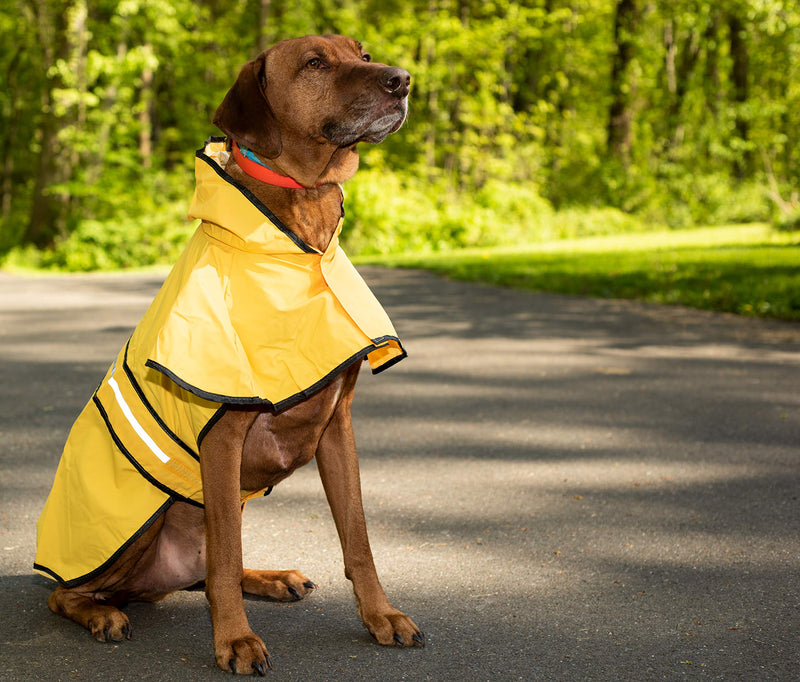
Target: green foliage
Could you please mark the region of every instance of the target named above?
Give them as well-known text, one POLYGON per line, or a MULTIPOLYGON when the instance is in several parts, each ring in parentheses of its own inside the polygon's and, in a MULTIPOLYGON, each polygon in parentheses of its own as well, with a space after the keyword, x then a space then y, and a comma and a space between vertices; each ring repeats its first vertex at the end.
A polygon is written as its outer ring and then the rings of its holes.
POLYGON ((613 207, 593 208, 579 208, 571 207, 555 213, 552 220, 552 228, 549 239, 573 239, 585 237, 628 233, 641 231, 645 229, 644 223, 638 218, 613 207))
POLYGON ((800 206, 797 206, 785 211, 779 212, 773 220, 773 225, 775 229, 781 232, 787 232, 800 231, 800 206))
POLYGON ((57 240, 51 249, 42 251, 29 246, 18 247, 10 251, 5 260, 6 265, 18 268, 76 272, 128 269, 154 265, 166 265, 174 263, 197 226, 195 222, 190 223, 185 217, 185 206, 169 206, 153 215, 133 215, 116 219, 103 220, 89 219, 81 221, 67 237, 57 240))
MULTIPOLYGON (((351 251, 388 253, 412 248, 426 251, 658 228, 772 219, 773 210, 763 190, 772 180, 790 190, 800 175, 800 80, 791 77, 800 67, 800 7, 778 0, 691 0, 636 2, 637 18, 620 36, 614 32, 617 3, 604 0, 492 0, 306 0, 226 3, 183 0, 8 0, 9 11, 0 13, 0 132, 5 158, 0 167, 0 256, 22 243, 49 246, 41 262, 107 267, 132 261, 124 251, 152 261, 161 257, 160 247, 141 249, 135 245, 171 232, 173 206, 189 197, 191 154, 215 130, 209 120, 243 62, 277 39, 310 33, 344 33, 359 38, 378 61, 407 67, 413 78, 409 120, 402 130, 368 153, 364 169, 348 187, 346 241, 351 251), (612 99, 624 93, 623 120, 630 122, 630 152, 619 155, 608 142, 612 99), (621 82, 612 83, 612 65, 623 39, 632 47, 621 82), (110 257, 78 255, 83 238, 92 250, 109 247, 110 257), (134 210, 147 211, 149 219, 134 217, 134 210)), ((792 227, 798 219, 784 210, 775 223, 792 227)))
POLYGON ((491 181, 475 194, 457 193, 445 183, 424 184, 418 179, 382 170, 362 170, 345 187, 346 219, 342 242, 351 254, 395 253, 414 250, 433 251, 474 246, 480 244, 505 244, 542 239, 548 235, 553 212, 548 202, 542 198, 529 186, 491 181))
POLYGON ((652 225, 664 224, 674 229, 690 228, 699 224, 715 225, 768 221, 771 214, 771 206, 764 186, 755 182, 735 182, 721 173, 688 175, 676 167, 661 169, 661 179, 642 178, 641 184, 628 194, 628 209, 652 225))

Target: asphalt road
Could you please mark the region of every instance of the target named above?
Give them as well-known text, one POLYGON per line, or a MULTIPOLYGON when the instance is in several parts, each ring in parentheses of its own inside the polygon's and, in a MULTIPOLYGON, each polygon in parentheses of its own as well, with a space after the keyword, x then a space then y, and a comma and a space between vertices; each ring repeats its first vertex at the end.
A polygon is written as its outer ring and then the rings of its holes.
MULTIPOLYGON (((321 586, 308 600, 292 605, 247 601, 250 624, 265 640, 275 664, 272 680, 787 680, 800 678, 800 326, 631 303, 542 295, 451 282, 418 272, 366 269, 367 277, 391 314, 410 357, 379 377, 362 371, 355 409, 365 502, 379 572, 390 599, 423 627, 429 641, 425 650, 401 650, 376 646, 361 625, 342 569, 337 539, 313 463, 297 473, 266 498, 248 505, 244 521, 245 559, 251 567, 298 568, 321 586)), ((50 613, 45 604, 52 584, 32 572, 36 519, 47 494, 67 431, 160 284, 158 274, 24 278, 0 274, 0 680, 224 680, 214 663, 208 611, 203 592, 181 592, 158 604, 131 604, 134 639, 120 644, 99 644, 79 627, 50 613)))

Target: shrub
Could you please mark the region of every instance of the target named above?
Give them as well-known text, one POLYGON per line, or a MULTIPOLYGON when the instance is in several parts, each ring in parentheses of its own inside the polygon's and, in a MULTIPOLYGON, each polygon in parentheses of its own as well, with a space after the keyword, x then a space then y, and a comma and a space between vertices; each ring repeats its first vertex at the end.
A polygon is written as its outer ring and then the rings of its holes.
POLYGON ((782 232, 789 232, 800 231, 800 205, 791 209, 779 211, 774 217, 772 221, 773 228, 782 232))
POLYGON ((645 226, 640 219, 618 209, 609 207, 597 208, 583 208, 573 207, 557 212, 552 218, 552 231, 554 239, 573 239, 583 237, 635 232, 644 230, 645 226))
POLYGON ((56 241, 52 249, 40 252, 31 247, 13 249, 4 260, 6 264, 22 267, 77 272, 126 269, 174 262, 197 224, 189 223, 185 217, 185 206, 180 204, 167 207, 161 212, 150 215, 134 215, 114 220, 102 220, 88 219, 80 222, 68 237, 56 241))
POLYGON ((476 193, 458 192, 443 181, 426 184, 414 177, 403 176, 384 170, 364 169, 345 186, 346 219, 342 240, 350 255, 368 255, 415 251, 426 252, 480 245, 484 246, 536 241, 549 237, 553 209, 533 188, 491 181, 476 193))

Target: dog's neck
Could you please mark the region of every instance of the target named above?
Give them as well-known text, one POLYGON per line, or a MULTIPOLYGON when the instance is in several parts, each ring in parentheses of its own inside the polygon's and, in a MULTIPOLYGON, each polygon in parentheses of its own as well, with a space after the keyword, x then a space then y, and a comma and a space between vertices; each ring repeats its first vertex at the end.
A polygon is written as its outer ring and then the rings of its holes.
POLYGON ((276 157, 266 159, 266 163, 278 173, 289 176, 306 188, 315 187, 329 183, 340 185, 352 177, 357 171, 359 164, 359 155, 356 143, 346 147, 337 147, 322 137, 309 139, 293 139, 290 134, 284 134, 281 153, 276 157))
POLYGON ((304 189, 304 186, 288 175, 283 175, 275 171, 252 152, 245 148, 240 147, 234 139, 231 145, 231 149, 234 159, 241 170, 251 177, 267 184, 288 189, 304 189))
MULTIPOLYGON (((341 216, 341 189, 337 183, 325 183, 317 187, 298 189, 285 188, 263 182, 246 173, 231 154, 225 168, 226 172, 235 180, 246 188, 284 224, 296 234, 307 244, 321 251, 325 251, 334 235, 341 216)), ((281 174, 286 173, 280 168, 281 174)))
POLYGON ((240 165, 233 145, 234 153, 230 157, 225 169, 232 177, 249 190, 289 228, 293 231, 306 243, 321 251, 325 251, 335 232, 341 216, 341 184, 354 175, 359 165, 359 157, 356 145, 345 147, 334 147, 325 139, 307 141, 303 144, 284 142, 282 154, 263 163, 275 174, 292 182, 277 186, 273 175, 266 181, 254 176, 253 168, 247 164, 247 159, 240 165), (287 150, 298 150, 291 155, 287 150))

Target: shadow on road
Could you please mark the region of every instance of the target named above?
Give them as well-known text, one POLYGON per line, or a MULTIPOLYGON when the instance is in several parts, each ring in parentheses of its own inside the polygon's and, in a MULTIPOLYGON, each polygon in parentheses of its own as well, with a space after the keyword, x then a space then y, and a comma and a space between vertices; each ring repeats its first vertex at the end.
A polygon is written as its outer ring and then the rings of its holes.
MULTIPOLYGON (((800 331, 797 326, 624 302, 541 295, 458 283, 411 271, 364 270, 389 311, 410 355, 408 359, 378 377, 363 371, 354 409, 366 508, 376 560, 390 599, 420 622, 430 641, 424 652, 378 648, 360 625, 342 569, 338 542, 313 463, 246 509, 243 532, 247 564, 254 567, 299 568, 322 587, 307 600, 294 605, 247 601, 250 622, 271 648, 277 680, 726 679, 791 679, 798 656, 798 480, 800 331)), ((158 604, 129 605, 136 637, 120 645, 99 645, 80 628, 49 613, 45 603, 52 583, 31 573, 36 520, 50 485, 67 430, 154 294, 161 278, 138 275, 29 279, 0 276, 0 443, 0 663, 3 679, 220 679, 213 660, 210 620, 203 592, 181 592, 158 604)))

